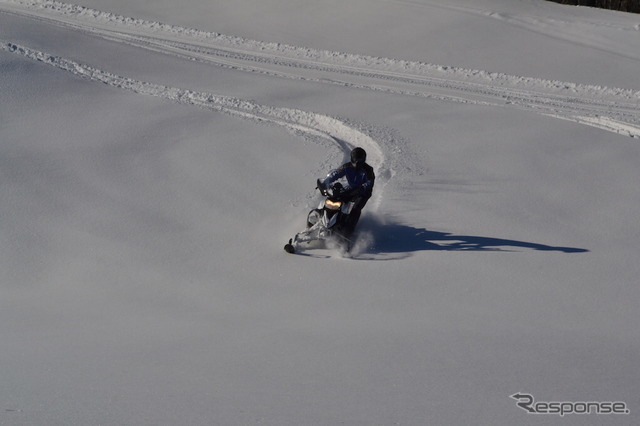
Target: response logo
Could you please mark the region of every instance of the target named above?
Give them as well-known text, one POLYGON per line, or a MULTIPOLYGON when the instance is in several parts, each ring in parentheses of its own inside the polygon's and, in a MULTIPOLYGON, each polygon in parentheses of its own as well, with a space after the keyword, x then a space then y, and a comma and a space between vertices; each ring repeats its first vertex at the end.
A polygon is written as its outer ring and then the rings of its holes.
POLYGON ((556 415, 563 416, 571 414, 584 415, 594 414, 597 415, 627 415, 631 413, 625 402, 619 401, 614 402, 608 401, 604 402, 598 401, 581 402, 559 401, 536 401, 532 395, 525 393, 518 393, 509 396, 517 401, 516 406, 530 414, 549 415, 556 415))

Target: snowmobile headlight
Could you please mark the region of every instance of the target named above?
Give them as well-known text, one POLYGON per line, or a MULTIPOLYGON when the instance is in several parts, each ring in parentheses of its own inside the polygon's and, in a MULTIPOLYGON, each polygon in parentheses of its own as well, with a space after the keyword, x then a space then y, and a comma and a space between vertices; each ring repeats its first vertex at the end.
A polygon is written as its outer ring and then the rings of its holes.
POLYGON ((325 202, 325 207, 329 210, 338 210, 341 208, 342 204, 342 202, 340 201, 334 201, 327 199, 325 202))

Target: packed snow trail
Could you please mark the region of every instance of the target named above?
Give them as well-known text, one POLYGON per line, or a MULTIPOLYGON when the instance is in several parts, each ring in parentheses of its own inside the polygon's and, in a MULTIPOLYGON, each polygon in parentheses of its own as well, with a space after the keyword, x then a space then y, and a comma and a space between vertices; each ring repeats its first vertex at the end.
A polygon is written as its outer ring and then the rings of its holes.
POLYGON ((369 161, 376 170, 381 182, 372 204, 377 207, 381 199, 384 186, 396 172, 388 166, 396 162, 387 161, 378 142, 352 124, 324 115, 295 109, 266 106, 251 101, 225 96, 144 82, 121 76, 67 59, 8 42, 0 41, 0 49, 23 56, 71 73, 76 76, 140 94, 167 99, 182 104, 191 105, 262 123, 267 123, 281 126, 294 133, 313 140, 324 140, 336 145, 343 151, 358 146, 364 147, 369 153, 369 161))
MULTIPOLYGON (((640 91, 564 82, 401 60, 314 49, 247 39, 117 15, 77 5, 47 0, 0 0, 0 11, 40 20, 45 23, 83 32, 90 35, 172 56, 244 72, 263 74, 281 78, 342 86, 366 90, 454 102, 515 108, 595 127, 623 135, 640 138, 640 91)), ((490 13, 470 10, 474 13, 490 13)), ((518 22, 513 16, 510 21, 518 22)))

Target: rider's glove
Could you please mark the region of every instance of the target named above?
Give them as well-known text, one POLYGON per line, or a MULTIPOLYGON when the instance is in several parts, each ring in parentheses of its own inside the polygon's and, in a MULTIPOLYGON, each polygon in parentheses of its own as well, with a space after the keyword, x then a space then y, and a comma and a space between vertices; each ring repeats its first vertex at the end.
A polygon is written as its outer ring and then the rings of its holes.
POLYGON ((321 179, 317 179, 317 188, 321 193, 323 196, 327 196, 328 195, 327 190, 325 183, 321 179))
POLYGON ((355 188, 345 188, 343 192, 340 193, 341 197, 345 200, 351 200, 355 198, 360 195, 361 189, 362 188, 357 187, 355 188))

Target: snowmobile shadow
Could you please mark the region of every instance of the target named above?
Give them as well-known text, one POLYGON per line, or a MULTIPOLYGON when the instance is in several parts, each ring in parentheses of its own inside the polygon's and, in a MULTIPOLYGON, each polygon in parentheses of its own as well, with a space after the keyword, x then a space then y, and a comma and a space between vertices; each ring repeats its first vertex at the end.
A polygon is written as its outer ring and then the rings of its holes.
POLYGON ((361 231, 371 236, 371 242, 361 250, 358 258, 366 259, 368 255, 374 255, 369 259, 387 260, 408 257, 412 253, 420 251, 488 251, 515 252, 524 249, 542 251, 556 251, 566 253, 582 253, 590 251, 582 248, 552 246, 530 242, 489 237, 461 235, 419 228, 393 223, 381 223, 371 217, 361 220, 361 231))

